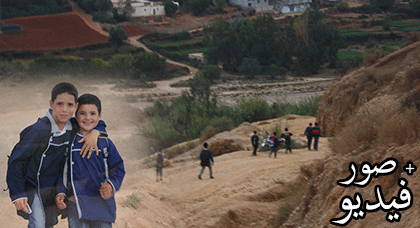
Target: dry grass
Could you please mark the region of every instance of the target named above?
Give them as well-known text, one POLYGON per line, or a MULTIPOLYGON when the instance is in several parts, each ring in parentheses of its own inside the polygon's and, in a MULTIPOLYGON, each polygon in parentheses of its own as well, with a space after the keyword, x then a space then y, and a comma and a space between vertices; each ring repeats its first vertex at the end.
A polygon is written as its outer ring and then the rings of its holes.
POLYGON ((346 154, 354 152, 361 152, 371 148, 395 145, 403 145, 418 140, 420 133, 420 113, 415 109, 410 108, 396 114, 390 114, 384 113, 374 114, 366 113, 355 116, 350 119, 342 130, 332 141, 331 145, 333 152, 341 154, 346 154))
POLYGON ((420 64, 418 64, 414 66, 409 68, 406 72, 406 86, 409 90, 410 89, 414 88, 414 86, 419 84, 420 80, 420 64))
POLYGON ((224 141, 214 142, 209 145, 209 150, 211 150, 214 156, 218 156, 223 154, 226 153, 242 150, 243 149, 240 145, 234 144, 234 141, 232 140, 222 140, 224 141))
POLYGON ((179 144, 169 148, 165 149, 164 152, 166 156, 167 159, 170 159, 176 157, 176 156, 184 153, 198 146, 199 145, 199 141, 198 140, 194 140, 184 144, 179 144))
POLYGON ((369 66, 375 63, 380 59, 387 55, 388 53, 383 50, 382 50, 378 48, 373 48, 369 50, 365 53, 365 54, 363 62, 364 67, 365 66, 369 66))
POLYGON ((139 206, 141 199, 136 192, 134 192, 125 199, 122 205, 124 207, 129 207, 133 208, 137 210, 139 207, 139 206))

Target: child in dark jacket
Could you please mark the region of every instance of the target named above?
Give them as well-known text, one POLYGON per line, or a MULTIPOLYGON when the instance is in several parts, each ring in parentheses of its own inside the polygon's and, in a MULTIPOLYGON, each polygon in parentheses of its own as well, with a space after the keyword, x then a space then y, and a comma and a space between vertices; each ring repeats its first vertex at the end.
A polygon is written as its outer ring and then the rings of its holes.
POLYGON ((288 128, 285 128, 285 132, 280 136, 285 139, 286 150, 285 153, 287 154, 289 150, 291 154, 292 153, 291 144, 291 137, 293 134, 289 132, 288 133, 288 128))
POLYGON ((212 152, 208 149, 208 144, 206 141, 203 145, 204 149, 200 152, 200 156, 199 156, 201 161, 200 164, 202 167, 202 168, 199 173, 198 178, 201 179, 202 179, 202 175, 206 166, 209 168, 210 176, 211 179, 213 179, 212 166, 214 165, 214 161, 212 152))
POLYGON ((68 220, 70 228, 91 227, 111 227, 116 218, 116 204, 114 196, 115 192, 119 190, 125 175, 125 171, 123 161, 112 141, 108 138, 100 137, 98 143, 99 154, 88 159, 84 158, 80 155, 80 150, 84 144, 78 142, 79 138, 88 133, 98 124, 101 116, 101 105, 100 101, 96 96, 89 94, 84 94, 78 100, 78 108, 76 112, 76 118, 80 127, 78 133, 72 142, 67 164, 68 164, 60 178, 56 200, 58 208, 63 209, 68 208, 68 220), (64 202, 67 195, 68 202, 64 202))

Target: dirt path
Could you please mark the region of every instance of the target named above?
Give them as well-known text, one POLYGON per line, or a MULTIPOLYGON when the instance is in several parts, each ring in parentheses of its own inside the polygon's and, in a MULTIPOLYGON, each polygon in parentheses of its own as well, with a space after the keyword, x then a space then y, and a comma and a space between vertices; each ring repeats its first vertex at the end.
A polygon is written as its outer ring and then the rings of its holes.
POLYGON ((272 129, 276 125, 289 126, 290 131, 294 132, 297 138, 304 140, 303 136, 300 132, 305 128, 307 123, 316 121, 314 117, 296 117, 284 118, 260 122, 240 127, 232 131, 218 135, 211 139, 209 143, 230 138, 235 138, 243 141, 243 145, 246 150, 223 155, 215 158, 215 164, 213 168, 214 179, 210 179, 208 169, 204 172, 202 181, 197 178, 200 167, 198 161, 183 155, 184 159, 172 159, 172 166, 164 169, 164 180, 156 183, 154 167, 146 166, 144 160, 140 161, 142 168, 129 176, 125 183, 131 188, 124 188, 119 193, 120 204, 131 195, 136 195, 140 200, 138 210, 123 207, 119 208, 119 218, 115 227, 151 227, 155 228, 166 227, 220 227, 219 220, 224 217, 228 216, 229 212, 240 213, 246 212, 249 222, 242 227, 268 227, 268 220, 276 215, 279 206, 279 202, 264 202, 253 199, 260 195, 266 194, 271 188, 286 184, 298 176, 301 165, 310 163, 318 159, 322 159, 330 153, 327 140, 323 138, 320 142, 320 151, 309 151, 305 149, 294 150, 292 154, 284 154, 284 150, 280 150, 277 158, 269 158, 267 152, 260 152, 257 157, 251 156, 249 138, 253 130, 263 131, 272 129))

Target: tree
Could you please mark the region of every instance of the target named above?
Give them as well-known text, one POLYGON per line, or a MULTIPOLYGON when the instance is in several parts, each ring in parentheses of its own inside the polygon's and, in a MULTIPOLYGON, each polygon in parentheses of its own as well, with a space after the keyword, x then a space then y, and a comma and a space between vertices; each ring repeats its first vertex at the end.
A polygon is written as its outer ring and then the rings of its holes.
POLYGON ((420 17, 420 0, 414 0, 414 1, 409 3, 410 8, 414 11, 416 16, 419 17, 420 17))
POLYGON ((100 11, 104 14, 108 13, 106 12, 112 9, 113 5, 111 1, 112 0, 97 0, 94 2, 94 6, 96 10, 96 11, 100 11))
POLYGON ((190 91, 194 100, 197 100, 201 102, 209 103, 210 101, 211 92, 210 88, 211 84, 209 80, 206 79, 201 71, 198 71, 195 75, 189 82, 190 91))
POLYGON ((217 80, 221 78, 221 72, 219 68, 215 65, 207 65, 202 68, 201 71, 203 74, 204 78, 208 80, 209 80, 212 84, 214 80, 217 80))
POLYGON ((114 46, 116 50, 124 43, 124 41, 128 39, 128 36, 124 29, 120 26, 115 26, 117 27, 111 27, 110 31, 109 32, 108 42, 109 42, 114 46))
POLYGON ((343 12, 348 12, 350 9, 349 4, 346 2, 340 2, 337 6, 337 10, 340 10, 338 11, 345 13, 343 12))
POLYGON ((96 11, 95 8, 95 4, 94 0, 81 0, 80 5, 83 10, 87 13, 89 13, 89 14, 96 11))
POLYGON ((333 28, 333 27, 322 22, 323 15, 319 10, 311 8, 305 11, 305 12, 299 19, 295 20, 293 27, 297 36, 296 40, 295 55, 297 59, 295 66, 291 68, 294 73, 302 75, 307 75, 317 73, 321 65, 336 58, 340 42, 341 37, 337 29, 333 28))
POLYGON ((261 70, 262 68, 260 63, 257 59, 253 58, 245 58, 240 66, 239 65, 238 71, 243 74, 248 76, 253 77, 253 76, 261 73, 261 70))
POLYGON ((267 71, 268 73, 271 77, 273 80, 275 77, 275 76, 279 75, 280 67, 279 67, 276 65, 275 64, 272 64, 268 67, 267 71))
POLYGON ((179 9, 179 6, 176 4, 171 0, 166 0, 164 4, 164 5, 165 14, 168 16, 173 17, 178 9, 179 9))
POLYGON ((215 0, 214 5, 215 3, 216 8, 217 9, 215 9, 217 13, 223 13, 224 11, 224 9, 227 5, 226 0, 215 0))
POLYGON ((387 10, 393 8, 395 4, 395 0, 370 0, 371 5, 374 5, 382 9, 383 10, 387 10))
POLYGON ((211 2, 211 0, 189 0, 188 3, 188 8, 193 14, 197 16, 201 15, 204 11, 206 11, 209 6, 210 6, 211 2))
POLYGON ((284 67, 289 68, 291 64, 291 59, 294 54, 295 38, 294 32, 290 27, 282 28, 278 24, 269 14, 260 16, 255 19, 240 20, 229 23, 220 18, 213 19, 212 27, 213 33, 211 38, 210 47, 204 54, 209 63, 214 64, 222 63, 225 71, 237 71, 239 66, 243 61, 245 57, 253 58, 258 60, 262 67, 267 67, 272 64, 284 67))
POLYGON ((166 70, 167 68, 166 59, 161 57, 155 53, 151 53, 144 52, 137 54, 133 57, 135 57, 134 66, 135 70, 145 73, 147 76, 153 80, 160 79, 164 79, 166 76, 166 70))

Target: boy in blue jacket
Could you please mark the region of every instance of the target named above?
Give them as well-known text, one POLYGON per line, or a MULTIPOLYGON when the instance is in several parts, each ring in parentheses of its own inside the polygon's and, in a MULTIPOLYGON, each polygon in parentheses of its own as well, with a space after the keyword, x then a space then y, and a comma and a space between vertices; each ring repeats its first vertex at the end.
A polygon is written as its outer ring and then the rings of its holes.
MULTIPOLYGON (((28 227, 33 227, 40 228, 51 227, 58 222, 57 217, 60 212, 57 207, 54 200, 57 193, 56 184, 60 172, 63 168, 65 160, 65 154, 68 149, 68 145, 75 131, 77 124, 70 121, 76 109, 76 103, 78 95, 77 89, 71 83, 59 83, 52 90, 51 94, 50 107, 45 116, 23 130, 20 134, 20 141, 16 144, 8 161, 7 178, 7 182, 11 199, 19 215, 26 219, 29 219, 28 227)), ((96 130, 86 137, 86 143, 87 147, 82 150, 84 154, 90 148, 96 147, 98 137, 101 132, 106 134, 105 129, 105 124, 101 121, 96 130)))
POLYGON ((58 194, 56 198, 56 205, 61 209, 68 208, 68 220, 70 228, 87 228, 91 227, 106 228, 111 227, 116 218, 116 205, 114 193, 119 190, 125 175, 125 171, 123 161, 112 141, 105 137, 99 137, 98 143, 99 155, 93 156, 89 159, 84 158, 79 154, 83 144, 78 142, 84 135, 88 134, 95 128, 99 121, 101 116, 101 102, 95 95, 89 94, 84 94, 78 100, 78 107, 76 113, 76 118, 79 125, 79 131, 74 139, 71 143, 71 148, 68 159, 68 165, 61 176, 58 186, 58 194), (65 202, 66 195, 68 200, 65 202))

